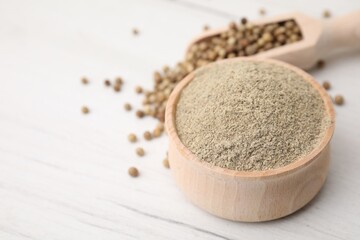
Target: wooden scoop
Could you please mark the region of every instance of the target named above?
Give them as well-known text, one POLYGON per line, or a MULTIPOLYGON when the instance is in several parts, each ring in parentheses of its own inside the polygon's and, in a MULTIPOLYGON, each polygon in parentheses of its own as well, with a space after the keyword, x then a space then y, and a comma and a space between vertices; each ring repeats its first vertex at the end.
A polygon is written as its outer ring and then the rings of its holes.
MULTIPOLYGON (((322 21, 317 19, 312 18, 300 13, 292 13, 279 16, 265 18, 251 22, 256 25, 260 25, 285 21, 293 19, 300 27, 303 37, 301 41, 268 50, 264 52, 254 55, 255 56, 260 59, 269 58, 280 60, 304 69, 309 69, 315 65, 318 60, 325 59, 338 52, 360 50, 360 10, 359 10, 347 15, 329 20, 322 21)), ((229 30, 226 28, 214 30, 205 32, 193 40, 189 46, 188 51, 193 44, 213 36, 221 34, 223 32, 229 30)))

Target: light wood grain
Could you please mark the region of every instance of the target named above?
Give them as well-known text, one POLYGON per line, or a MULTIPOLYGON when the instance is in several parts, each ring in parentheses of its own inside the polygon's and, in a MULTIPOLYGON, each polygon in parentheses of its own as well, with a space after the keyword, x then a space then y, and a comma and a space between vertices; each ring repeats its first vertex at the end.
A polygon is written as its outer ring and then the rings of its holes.
POLYGON ((169 149, 169 158, 172 172, 179 187, 189 199, 198 206, 215 215, 224 218, 237 221, 255 222, 272 220, 286 216, 296 211, 305 205, 316 195, 323 185, 327 176, 329 161, 329 152, 330 140, 333 134, 335 125, 335 115, 331 99, 325 91, 310 75, 291 65, 276 60, 260 60, 256 58, 238 58, 220 61, 207 65, 204 69, 211 68, 217 65, 225 65, 232 62, 264 62, 288 68, 303 77, 304 81, 309 82, 322 98, 330 124, 318 146, 306 156, 292 163, 280 168, 263 171, 236 171, 213 166, 207 162, 201 161, 189 150, 182 143, 177 133, 176 126, 176 109, 182 91, 194 78, 196 72, 188 75, 175 89, 170 96, 166 110, 166 127, 169 137, 170 144, 169 149))
POLYGON ((357 239, 360 234, 360 174, 360 104, 359 97, 360 81, 359 54, 355 53, 328 60, 325 69, 311 72, 318 81, 328 80, 333 85, 329 95, 344 94, 346 105, 335 108, 337 115, 336 130, 332 141, 329 173, 324 187, 314 200, 302 210, 285 218, 269 222, 252 224, 227 221, 206 213, 191 204, 178 189, 169 171, 162 166, 168 142, 166 136, 150 142, 140 141, 137 146, 130 144, 126 139, 129 132, 135 132, 139 136, 146 130, 151 130, 157 124, 153 119, 138 120, 133 113, 123 111, 123 103, 130 102, 135 107, 141 106, 142 98, 134 93, 134 86, 152 87, 152 73, 166 64, 171 66, 181 59, 190 40, 201 31, 204 24, 208 24, 212 28, 218 28, 243 16, 258 19, 258 8, 265 7, 269 15, 275 15, 298 11, 315 18, 319 17, 326 8, 335 16, 340 16, 360 7, 359 0, 317 0, 308 4, 301 0, 287 1, 276 0, 268 1, 257 0, 249 1, 228 0, 220 1, 199 0, 195 1, 140 0, 128 1, 111 0, 97 1, 44 1, 40 0, 28 1, 0 1, 0 228, 0 240, 50 240, 189 239, 292 239, 296 240, 309 239, 320 240, 357 239), (124 76, 125 83, 121 94, 116 94, 103 86, 103 79, 124 76), (137 166, 140 172, 139 178, 133 179, 126 174, 129 166, 137 166), (133 151, 138 146, 143 146, 147 153, 146 157, 138 159, 133 151), (87 116, 81 115, 80 108, 85 104, 90 107, 92 113, 87 116), (90 84, 84 88, 79 79, 84 75, 89 76, 90 84), (131 33, 132 27, 137 27, 141 34, 135 38, 131 33))

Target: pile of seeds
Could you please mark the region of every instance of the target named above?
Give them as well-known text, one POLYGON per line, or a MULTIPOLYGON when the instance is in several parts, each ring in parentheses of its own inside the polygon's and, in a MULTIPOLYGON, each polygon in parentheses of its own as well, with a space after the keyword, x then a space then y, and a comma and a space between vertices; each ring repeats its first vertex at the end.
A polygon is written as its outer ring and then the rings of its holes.
POLYGON ((164 122, 165 110, 167 99, 179 81, 180 81, 188 74, 194 70, 207 64, 222 59, 246 56, 250 56, 278 47, 300 41, 302 37, 300 29, 296 22, 292 20, 282 22, 256 26, 248 22, 246 18, 242 18, 240 24, 231 21, 228 30, 218 35, 213 36, 192 45, 188 51, 185 59, 172 68, 165 66, 161 72, 155 72, 153 77, 154 79, 154 90, 145 92, 145 97, 143 101, 143 110, 137 113, 138 117, 149 116, 156 117, 159 121, 164 122))
MULTIPOLYGON (((233 22, 229 24, 229 29, 220 35, 213 36, 206 39, 195 44, 189 49, 185 59, 172 68, 166 66, 160 71, 154 73, 154 89, 151 91, 145 91, 139 86, 135 87, 135 92, 139 94, 144 92, 145 97, 143 101, 143 110, 136 111, 136 115, 140 118, 147 116, 151 116, 157 118, 160 122, 153 131, 146 131, 143 135, 144 139, 148 141, 161 136, 164 131, 164 124, 165 108, 168 97, 178 83, 190 72, 213 61, 240 56, 250 56, 267 50, 298 41, 302 39, 300 28, 292 19, 284 22, 264 25, 260 26, 255 26, 248 22, 246 18, 242 18, 239 25, 233 22)), ((112 81, 106 79, 104 82, 105 86, 112 87, 115 92, 120 92, 124 81, 119 77, 112 81)), ((335 104, 340 105, 344 104, 344 99, 340 94, 333 98, 335 104)), ((134 177, 138 175, 137 169, 133 167, 129 169, 129 174, 134 177)), ((143 156, 146 152, 141 148, 136 148, 136 155, 143 156)), ((87 114, 91 112, 87 106, 83 106, 81 110, 83 114, 87 114)), ((129 141, 134 142, 138 141, 136 135, 129 134, 129 141)), ((84 76, 80 82, 86 86, 91 82, 84 76)), ((125 103, 123 108, 127 111, 131 111, 132 107, 130 103, 125 103)), ((317 63, 318 68, 322 68, 326 63, 322 60, 317 63)), ((169 168, 169 164, 167 156, 163 162, 164 167, 169 168)), ((331 15, 329 11, 324 11, 323 17, 327 18, 331 15)), ((259 9, 259 15, 266 15, 265 9, 259 9)), ((139 35, 139 30, 135 28, 132 31, 133 35, 139 35)), ((323 86, 327 90, 331 87, 327 81, 323 86)), ((205 24, 204 31, 209 30, 209 26, 205 24)))

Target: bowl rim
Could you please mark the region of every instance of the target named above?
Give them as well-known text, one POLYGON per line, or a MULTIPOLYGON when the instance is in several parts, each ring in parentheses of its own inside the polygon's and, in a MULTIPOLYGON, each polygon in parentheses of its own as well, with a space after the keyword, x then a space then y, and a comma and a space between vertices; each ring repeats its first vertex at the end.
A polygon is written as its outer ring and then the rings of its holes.
POLYGON ((331 98, 319 83, 309 74, 297 67, 281 61, 272 59, 258 59, 255 57, 237 57, 239 58, 225 59, 211 63, 192 72, 185 77, 175 88, 168 99, 165 116, 165 126, 169 137, 169 141, 174 143, 179 152, 190 162, 206 169, 211 172, 231 177, 248 178, 252 179, 290 174, 295 171, 305 167, 318 157, 328 144, 333 136, 335 125, 335 113, 331 98), (201 69, 209 68, 217 64, 221 64, 229 62, 243 62, 241 61, 252 62, 265 62, 288 68, 294 71, 303 77, 303 79, 310 83, 319 94, 324 103, 325 109, 330 119, 330 124, 323 137, 319 145, 308 154, 300 159, 296 160, 289 164, 278 168, 261 171, 245 171, 233 170, 216 166, 204 161, 199 160, 181 141, 177 133, 175 120, 176 118, 176 107, 182 91, 192 80, 197 72, 201 69))

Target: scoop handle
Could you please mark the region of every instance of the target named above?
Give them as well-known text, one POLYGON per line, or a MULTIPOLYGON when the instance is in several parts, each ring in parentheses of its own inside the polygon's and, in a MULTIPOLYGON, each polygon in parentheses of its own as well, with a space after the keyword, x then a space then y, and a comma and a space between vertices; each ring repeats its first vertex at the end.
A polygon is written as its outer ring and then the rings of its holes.
POLYGON ((323 44, 321 44, 322 48, 322 53, 326 56, 335 52, 350 50, 360 49, 360 9, 349 14, 339 17, 330 20, 324 24, 324 32, 322 38, 323 44))

